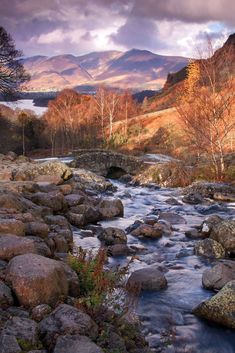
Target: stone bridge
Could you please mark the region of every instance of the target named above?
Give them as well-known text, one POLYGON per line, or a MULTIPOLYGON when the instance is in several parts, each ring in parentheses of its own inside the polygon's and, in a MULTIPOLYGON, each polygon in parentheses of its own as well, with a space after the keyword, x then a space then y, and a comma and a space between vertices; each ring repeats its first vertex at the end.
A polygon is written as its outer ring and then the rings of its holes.
POLYGON ((75 159, 71 164, 72 167, 87 169, 99 175, 111 178, 118 178, 123 175, 128 174, 134 175, 143 167, 144 163, 141 159, 131 156, 126 155, 119 153, 107 151, 99 150, 89 151, 83 151, 85 152, 78 151, 78 155, 75 159))

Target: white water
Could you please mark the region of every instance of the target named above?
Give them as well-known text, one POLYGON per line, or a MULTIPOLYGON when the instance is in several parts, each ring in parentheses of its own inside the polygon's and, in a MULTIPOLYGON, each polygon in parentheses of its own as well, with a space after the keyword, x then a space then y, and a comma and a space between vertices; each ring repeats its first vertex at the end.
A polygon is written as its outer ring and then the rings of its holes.
MULTIPOLYGON (((233 331, 198 318, 191 313, 193 308, 206 299, 215 294, 211 291, 206 290, 201 286, 202 274, 205 269, 212 266, 211 261, 194 255, 193 251, 195 240, 186 238, 184 232, 203 222, 209 209, 208 206, 189 205, 181 202, 180 189, 166 189, 154 190, 141 187, 135 187, 127 186, 118 182, 114 182, 118 189, 114 196, 121 198, 124 205, 125 213, 124 218, 118 218, 108 221, 101 222, 103 227, 113 226, 125 229, 136 220, 142 220, 146 214, 152 213, 153 209, 161 211, 174 212, 184 217, 187 223, 175 225, 172 235, 163 237, 158 240, 139 239, 128 234, 128 245, 136 244, 144 246, 147 250, 144 254, 140 253, 131 266, 130 271, 156 263, 160 263, 167 269, 166 276, 168 283, 167 289, 156 292, 142 293, 137 310, 143 326, 144 333, 154 352, 160 353, 235 353, 235 336, 233 331), (174 197, 182 203, 173 207, 165 202, 168 197, 174 197)), ((82 237, 78 232, 74 234, 76 244, 86 248, 96 248, 99 244, 96 237, 82 237)), ((225 218, 235 216, 235 204, 223 205, 215 213, 225 218)), ((117 258, 110 258, 110 265, 123 264, 128 260, 124 255, 117 258)))

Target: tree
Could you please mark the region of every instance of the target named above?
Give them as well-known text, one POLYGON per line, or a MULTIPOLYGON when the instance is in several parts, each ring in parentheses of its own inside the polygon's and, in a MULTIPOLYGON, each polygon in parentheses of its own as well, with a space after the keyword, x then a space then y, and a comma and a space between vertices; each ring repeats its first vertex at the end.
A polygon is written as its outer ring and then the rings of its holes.
POLYGON ((195 146, 199 153, 206 153, 210 158, 214 168, 216 178, 221 179, 225 171, 225 162, 224 158, 229 137, 231 133, 235 128, 235 117, 234 113, 235 103, 235 86, 234 73, 235 45, 225 46, 215 53, 210 40, 208 40, 207 47, 207 55, 205 59, 201 54, 199 60, 192 61, 188 66, 187 71, 187 78, 180 92, 180 100, 177 109, 182 122, 190 140, 191 146, 195 146))
POLYGON ((120 97, 119 117, 120 117, 121 120, 124 120, 124 134, 127 140, 128 136, 128 122, 130 118, 136 115, 137 115, 137 107, 132 95, 129 91, 125 91, 120 97))
POLYGON ((22 154, 25 155, 25 126, 29 118, 27 113, 23 111, 21 111, 18 116, 18 121, 20 122, 22 129, 22 154))
POLYGON ((17 92, 21 89, 23 83, 29 80, 29 75, 25 71, 24 67, 20 60, 23 54, 20 50, 15 49, 15 44, 11 36, 6 31, 3 27, 0 27, 0 94, 5 98, 10 98, 14 97, 17 92))
POLYGON ((106 92, 105 88, 101 86, 97 91, 95 96, 95 100, 96 110, 101 121, 101 128, 103 144, 105 141, 105 120, 106 102, 106 92))
POLYGON ((107 92, 107 98, 106 96, 107 102, 107 108, 109 132, 109 140, 111 141, 113 134, 113 124, 117 116, 119 107, 118 107, 120 100, 120 96, 116 91, 112 90, 111 90, 107 92))

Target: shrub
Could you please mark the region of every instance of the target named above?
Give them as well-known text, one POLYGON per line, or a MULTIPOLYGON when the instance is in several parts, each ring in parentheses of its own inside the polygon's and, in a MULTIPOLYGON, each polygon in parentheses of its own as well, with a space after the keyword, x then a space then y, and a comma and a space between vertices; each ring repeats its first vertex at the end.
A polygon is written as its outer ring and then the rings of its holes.
POLYGON ((129 267, 129 263, 124 267, 119 266, 114 269, 109 269, 105 267, 107 258, 106 251, 102 248, 95 254, 90 250, 85 250, 79 247, 75 255, 69 255, 69 263, 73 270, 77 272, 80 284, 80 292, 76 302, 76 306, 93 316, 97 316, 97 313, 108 308, 120 314, 126 310, 126 301, 124 293, 125 291, 125 278, 129 267))
POLYGON ((228 167, 225 173, 225 179, 229 181, 234 181, 235 179, 235 166, 233 165, 232 165, 228 167))

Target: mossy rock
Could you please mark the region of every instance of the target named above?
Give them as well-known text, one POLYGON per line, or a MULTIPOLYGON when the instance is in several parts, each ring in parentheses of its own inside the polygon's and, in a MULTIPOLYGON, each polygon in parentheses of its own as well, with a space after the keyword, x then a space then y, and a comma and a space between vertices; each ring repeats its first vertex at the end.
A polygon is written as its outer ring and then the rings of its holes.
POLYGON ((235 329, 235 279, 227 284, 214 296, 208 300, 205 301, 198 305, 193 311, 194 314, 198 316, 208 320, 225 326, 231 328, 235 329))

